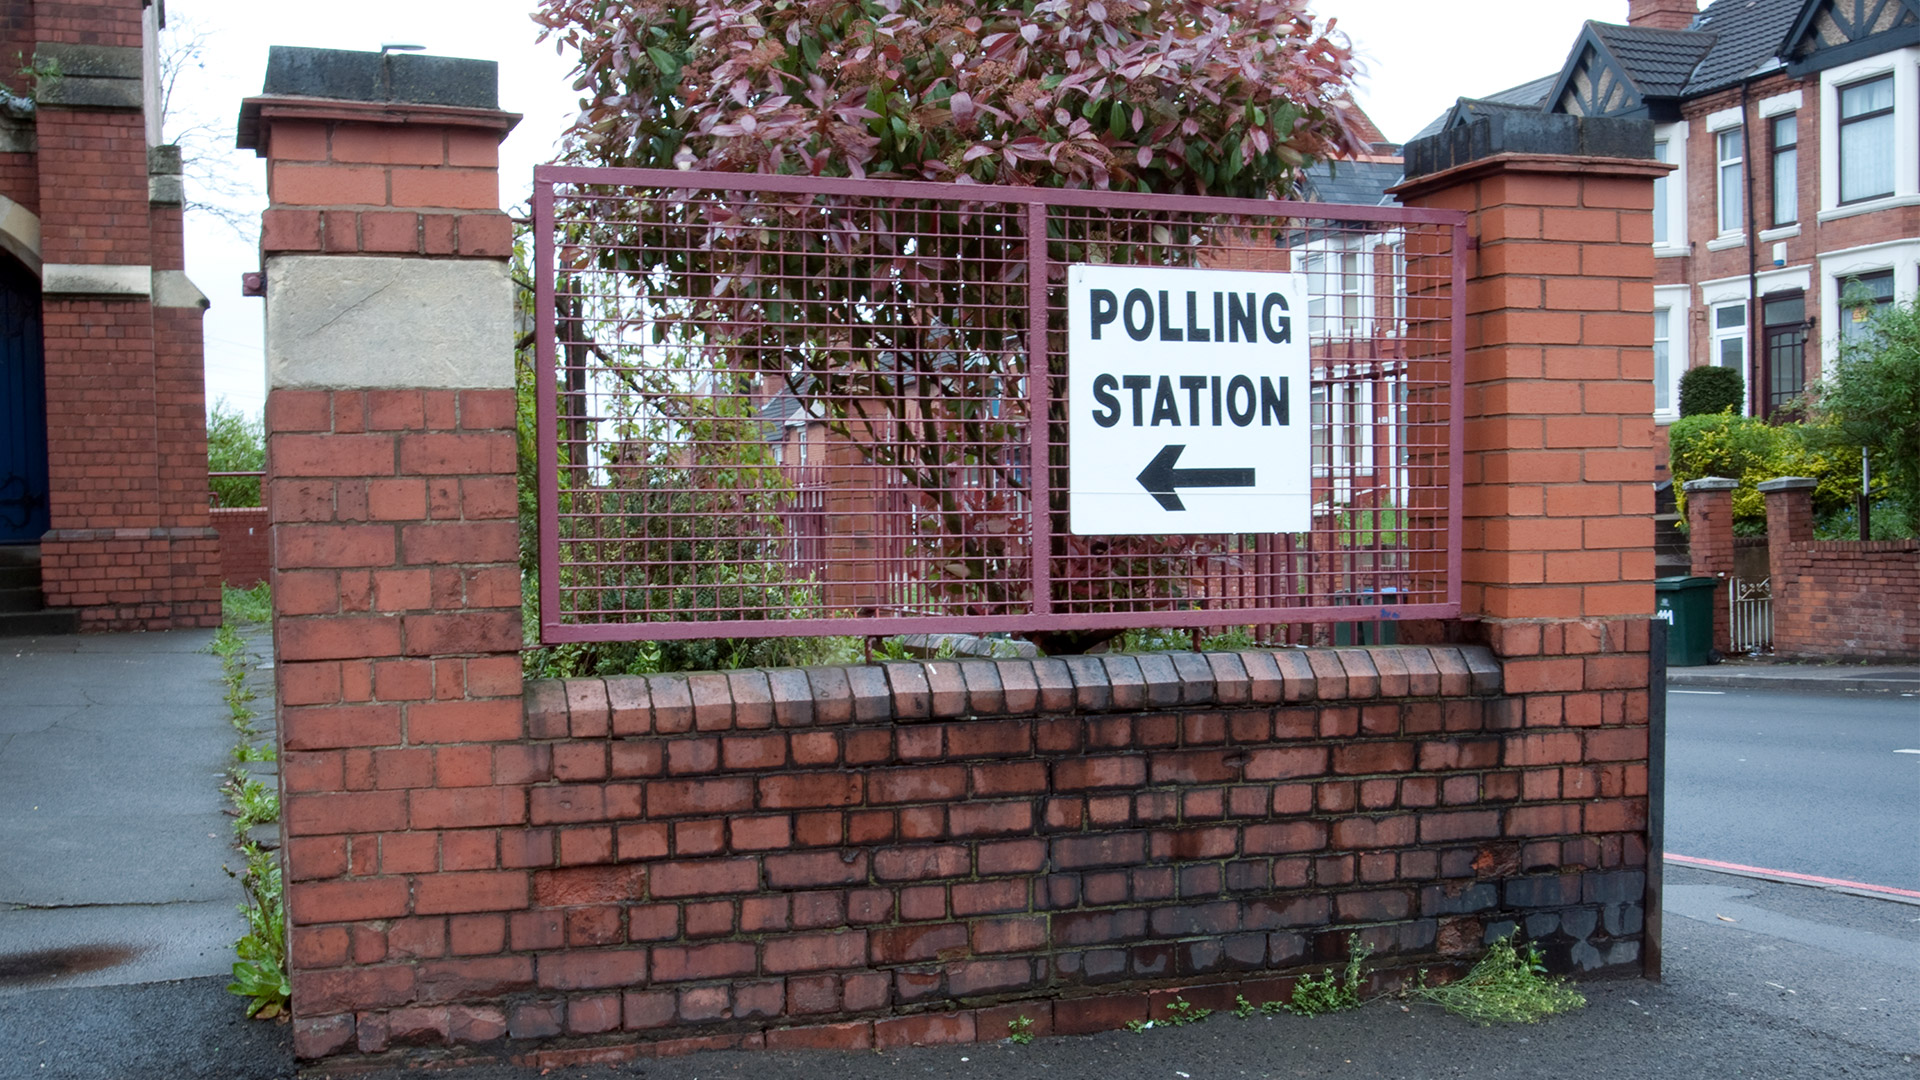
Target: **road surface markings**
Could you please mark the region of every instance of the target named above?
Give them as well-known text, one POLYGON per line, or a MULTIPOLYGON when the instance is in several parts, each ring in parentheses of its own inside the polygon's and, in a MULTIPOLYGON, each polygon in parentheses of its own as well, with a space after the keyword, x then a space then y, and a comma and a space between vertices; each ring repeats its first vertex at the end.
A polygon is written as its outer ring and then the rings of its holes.
POLYGON ((1859 890, 1920 900, 1920 891, 1909 890, 1848 880, 1778 870, 1722 861, 1664 853, 1664 861, 1705 868, 1727 870, 1765 876, 1788 881, 1859 890))
POLYGON ((1920 749, 1898 749, 1892 752, 1899 754, 1911 754, 1920 755, 1920 749))
POLYGON ((1725 691, 1713 690, 1698 690, 1670 689, 1668 693, 1722 696, 1724 696, 1725 691))

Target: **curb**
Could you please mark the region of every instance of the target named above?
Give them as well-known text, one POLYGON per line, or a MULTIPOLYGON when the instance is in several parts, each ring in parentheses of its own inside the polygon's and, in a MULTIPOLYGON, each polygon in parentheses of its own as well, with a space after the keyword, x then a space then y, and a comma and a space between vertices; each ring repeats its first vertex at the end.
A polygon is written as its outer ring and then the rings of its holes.
POLYGON ((1871 887, 1859 887, 1858 883, 1827 881, 1762 869, 1727 865, 1702 865, 1701 861, 1665 852, 1662 861, 1666 866, 1766 881, 1771 883, 1811 888, 1823 891, 1920 907, 1920 899, 1871 887))
POLYGON ((1670 669, 1667 676, 1668 687, 1699 687, 1733 689, 1767 690, 1920 693, 1920 678, 1835 678, 1755 675, 1704 671, 1696 673, 1670 669))

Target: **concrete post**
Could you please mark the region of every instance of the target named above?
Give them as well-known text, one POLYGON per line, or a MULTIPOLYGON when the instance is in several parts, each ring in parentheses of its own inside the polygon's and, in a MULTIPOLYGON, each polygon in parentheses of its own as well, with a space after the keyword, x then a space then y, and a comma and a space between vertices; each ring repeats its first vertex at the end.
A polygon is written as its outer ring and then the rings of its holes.
POLYGON ((1729 594, 1730 580, 1734 571, 1734 544, 1732 494, 1739 481, 1717 477, 1704 477, 1684 484, 1689 530, 1690 573, 1695 576, 1715 577, 1719 583, 1715 586, 1712 647, 1730 654, 1729 594))
MULTIPOLYGON (((273 48, 263 95, 243 103, 240 143, 267 158, 270 197, 262 243, 267 296, 268 468, 288 910, 296 1055, 311 1058, 350 1047, 377 1053, 415 1024, 485 1034, 505 1020, 492 1012, 399 1010, 398 1026, 385 1010, 414 1003, 425 991, 417 961, 459 952, 462 935, 505 934, 504 913, 527 906, 528 876, 512 858, 527 820, 524 795, 493 787, 501 773, 530 768, 526 755, 505 747, 522 737, 520 580, 517 555, 509 220, 498 210, 497 143, 518 119, 496 108, 496 65, 484 61, 273 48)), ((530 960, 524 973, 492 972, 503 985, 531 984, 530 960)), ((448 959, 438 979, 479 978, 448 959)))

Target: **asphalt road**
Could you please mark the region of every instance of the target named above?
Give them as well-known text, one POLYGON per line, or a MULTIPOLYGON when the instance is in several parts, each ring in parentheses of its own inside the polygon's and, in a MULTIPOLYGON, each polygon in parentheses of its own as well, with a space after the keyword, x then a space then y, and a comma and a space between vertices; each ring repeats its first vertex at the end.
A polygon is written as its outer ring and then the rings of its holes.
POLYGON ((1736 690, 1717 692, 1675 689, 1669 692, 1666 782, 1666 849, 1669 853, 1920 891, 1920 753, 1897 753, 1920 749, 1920 698, 1895 694, 1807 693, 1736 690))

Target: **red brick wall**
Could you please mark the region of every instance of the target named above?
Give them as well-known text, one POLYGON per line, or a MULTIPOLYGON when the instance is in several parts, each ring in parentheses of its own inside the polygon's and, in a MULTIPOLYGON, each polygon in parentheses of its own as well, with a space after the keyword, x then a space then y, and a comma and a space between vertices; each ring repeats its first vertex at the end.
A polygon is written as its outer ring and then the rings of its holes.
POLYGON ((1789 544, 1773 558, 1773 608, 1775 652, 1781 655, 1828 658, 1920 660, 1920 541, 1875 542, 1809 542, 1789 544))
POLYGON ((1920 541, 1849 542, 1813 540, 1811 480, 1807 486, 1766 492, 1775 653, 1785 656, 1854 659, 1920 659, 1920 541))
MULTIPOLYGON (((326 723, 352 750, 289 731, 287 820, 297 1052, 303 1056, 550 1037, 574 1040, 532 1058, 544 1065, 733 1045, 857 1047, 1000 1039, 1016 1014, 1038 1018, 1038 1031, 1086 1032, 1156 1015, 1173 987, 1200 1004, 1284 997, 1275 975, 1339 959, 1351 932, 1378 948, 1387 971, 1474 954, 1488 935, 1525 917, 1561 966, 1637 965, 1646 806, 1645 691, 1525 695, 1501 690, 1502 668, 1482 649, 1409 648, 931 663, 532 683, 525 714, 456 722, 444 706, 369 706, 326 723)), ((1585 648, 1628 644, 1629 629, 1595 624, 1585 648)), ((290 665, 282 679, 303 684, 308 665, 290 665)))
POLYGON ((226 585, 241 588, 248 588, 269 578, 270 568, 268 516, 265 507, 235 507, 231 508, 215 508, 210 511, 211 523, 218 535, 220 579, 226 585))

